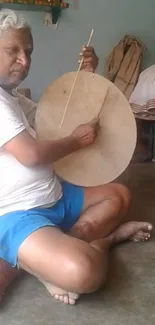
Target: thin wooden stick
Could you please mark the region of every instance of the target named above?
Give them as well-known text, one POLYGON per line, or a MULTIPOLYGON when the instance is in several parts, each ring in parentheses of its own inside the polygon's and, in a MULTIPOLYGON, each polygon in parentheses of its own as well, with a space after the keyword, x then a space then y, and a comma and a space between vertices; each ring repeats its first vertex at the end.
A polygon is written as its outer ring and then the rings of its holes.
MULTIPOLYGON (((62 119, 60 126, 60 128, 62 127, 65 117, 69 104, 70 100, 74 90, 78 76, 83 62, 83 59, 82 59, 77 72, 72 88, 70 94, 68 98, 68 100, 65 107, 62 119)), ((91 30, 93 31, 91 31, 87 45, 88 47, 90 43, 94 32, 94 29, 91 30)))
POLYGON ((110 89, 110 85, 107 90, 107 92, 105 96, 104 100, 101 106, 101 108, 97 116, 97 119, 101 118, 100 117, 100 115, 102 111, 102 109, 106 101, 109 94, 110 89))

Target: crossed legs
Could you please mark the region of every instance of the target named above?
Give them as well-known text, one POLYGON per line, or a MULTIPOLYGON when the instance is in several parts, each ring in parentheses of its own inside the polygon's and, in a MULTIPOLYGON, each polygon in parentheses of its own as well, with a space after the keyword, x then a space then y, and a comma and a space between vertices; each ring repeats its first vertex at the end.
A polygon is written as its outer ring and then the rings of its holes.
POLYGON ((18 261, 20 268, 25 270, 39 279, 46 287, 51 294, 56 298, 66 303, 75 304, 76 300, 80 294, 93 292, 99 289, 103 285, 106 280, 106 276, 108 268, 108 255, 110 247, 122 241, 127 240, 143 241, 149 238, 152 227, 149 223, 143 222, 131 222, 119 226, 128 209, 130 201, 130 196, 128 191, 124 186, 116 184, 110 184, 108 185, 84 189, 84 203, 82 213, 76 224, 72 228, 69 234, 65 234, 55 227, 44 227, 32 233, 21 245, 18 252, 18 261))

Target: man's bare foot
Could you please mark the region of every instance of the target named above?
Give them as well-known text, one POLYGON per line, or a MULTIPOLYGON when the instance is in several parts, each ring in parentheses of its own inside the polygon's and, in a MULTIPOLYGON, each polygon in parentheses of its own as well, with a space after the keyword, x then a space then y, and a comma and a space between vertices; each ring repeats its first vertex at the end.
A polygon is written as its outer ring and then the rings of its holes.
POLYGON ((143 242, 148 240, 150 237, 150 233, 153 227, 150 223, 133 221, 134 222, 128 222, 120 226, 111 234, 107 237, 96 240, 92 242, 91 241, 91 246, 96 249, 102 252, 102 251, 106 249, 114 246, 122 242, 127 241, 143 242))
MULTIPOLYGON (((107 237, 99 239, 90 243, 91 246, 96 249, 100 251, 105 251, 108 247, 108 249, 112 246, 124 241, 129 240, 137 241, 140 242, 148 240, 150 237, 150 231, 151 231, 153 227, 150 223, 142 222, 129 222, 124 224, 117 228, 117 230, 107 237)), ((64 303, 74 305, 79 297, 79 294, 65 291, 40 279, 38 280, 42 282, 49 292, 55 299, 59 300, 64 303)))
POLYGON ((59 300, 64 303, 66 304, 75 305, 76 302, 80 295, 76 293, 68 292, 61 289, 60 288, 46 282, 40 279, 38 280, 41 282, 42 282, 48 291, 52 296, 53 297, 57 300, 59 300))
POLYGON ((6 289, 17 276, 19 276, 20 272, 15 268, 11 267, 9 264, 0 259, 0 302, 1 302, 6 289))
POLYGON ((130 240, 138 242, 142 242, 147 241, 150 237, 150 233, 153 228, 153 226, 149 223, 145 222, 141 222, 133 221, 134 222, 129 222, 122 225, 118 227, 116 231, 109 236, 110 239, 110 236, 113 243, 114 245, 123 241, 130 240))

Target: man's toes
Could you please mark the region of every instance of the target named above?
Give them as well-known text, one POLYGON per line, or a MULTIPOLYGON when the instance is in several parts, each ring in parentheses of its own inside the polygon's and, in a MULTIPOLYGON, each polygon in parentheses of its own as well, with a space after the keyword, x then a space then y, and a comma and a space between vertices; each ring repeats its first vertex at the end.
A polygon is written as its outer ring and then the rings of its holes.
POLYGON ((144 240, 148 240, 151 236, 150 233, 143 233, 143 236, 144 240))
POLYGON ((76 301, 76 300, 69 298, 69 304, 71 305, 75 305, 76 301))
POLYGON ((77 300, 78 299, 80 295, 77 293, 75 293, 69 292, 69 297, 74 300, 77 300))
POLYGON ((146 230, 147 231, 151 231, 153 228, 152 224, 148 223, 145 223, 144 226, 144 232, 146 230))
POLYGON ((54 297, 55 299, 67 304, 69 303, 69 299, 67 294, 65 295, 54 295, 54 297))
POLYGON ((64 303, 67 304, 74 305, 76 303, 76 299, 70 298, 71 297, 67 294, 63 296, 61 296, 60 295, 59 300, 64 303))
POLYGON ((65 296, 61 295, 60 294, 59 299, 61 302, 64 302, 65 296))
POLYGON ((75 305, 76 301, 79 297, 80 295, 77 293, 75 293, 69 292, 69 302, 71 305, 75 305))
POLYGON ((64 295, 63 300, 63 301, 65 304, 69 304, 69 297, 68 294, 64 295))
POLYGON ((139 242, 143 242, 147 241, 150 237, 150 233, 146 233, 142 231, 140 231, 134 236, 133 240, 134 238, 134 241, 139 242))

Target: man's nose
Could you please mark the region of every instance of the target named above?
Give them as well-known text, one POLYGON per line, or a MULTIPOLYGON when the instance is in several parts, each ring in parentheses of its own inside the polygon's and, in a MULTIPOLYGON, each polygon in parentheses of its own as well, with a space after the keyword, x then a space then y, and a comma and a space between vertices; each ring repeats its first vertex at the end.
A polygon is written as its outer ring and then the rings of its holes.
POLYGON ((29 59, 25 52, 23 52, 19 54, 17 59, 17 63, 23 64, 21 65, 25 68, 27 68, 29 66, 30 62, 30 57, 29 59))

